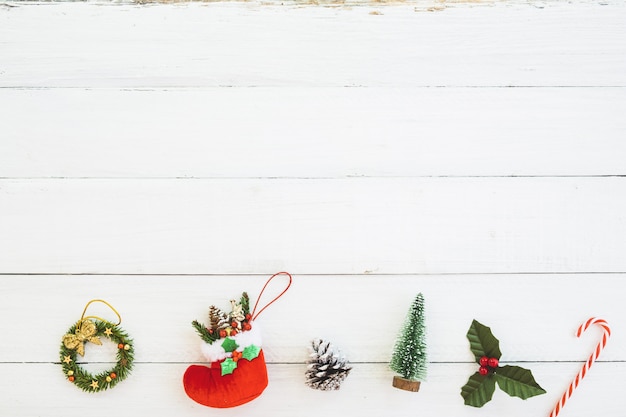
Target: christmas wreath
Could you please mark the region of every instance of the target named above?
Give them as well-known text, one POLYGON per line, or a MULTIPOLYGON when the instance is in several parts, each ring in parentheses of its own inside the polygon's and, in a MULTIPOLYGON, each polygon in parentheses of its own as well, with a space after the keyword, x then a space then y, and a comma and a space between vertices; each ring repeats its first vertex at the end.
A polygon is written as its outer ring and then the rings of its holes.
MULTIPOLYGON (((114 324, 102 319, 94 320, 90 317, 84 318, 84 311, 83 316, 75 325, 71 326, 63 337, 60 349, 60 356, 63 372, 67 380, 86 392, 99 392, 114 387, 128 376, 132 368, 134 356, 133 343, 126 332, 121 329, 118 324, 114 324), (85 344, 89 343, 99 345, 103 344, 99 337, 107 337, 117 345, 116 363, 113 368, 94 375, 83 368, 77 360, 77 355, 84 356, 85 352, 85 344)), ((96 301, 105 303, 117 313, 109 304, 101 300, 92 300, 86 306, 96 301)))

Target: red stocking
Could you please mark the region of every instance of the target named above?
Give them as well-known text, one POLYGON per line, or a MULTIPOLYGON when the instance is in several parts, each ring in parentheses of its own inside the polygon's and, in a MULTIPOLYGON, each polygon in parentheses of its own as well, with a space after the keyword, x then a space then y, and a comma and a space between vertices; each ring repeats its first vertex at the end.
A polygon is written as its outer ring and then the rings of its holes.
POLYGON ((222 376, 220 362, 212 362, 210 367, 195 365, 191 365, 186 371, 183 378, 184 387, 188 396, 195 401, 206 406, 220 408, 226 408, 238 406, 253 400, 261 394, 268 385, 268 379, 266 365, 262 349, 257 357, 251 361, 240 359, 237 363, 237 367, 233 373, 222 376))

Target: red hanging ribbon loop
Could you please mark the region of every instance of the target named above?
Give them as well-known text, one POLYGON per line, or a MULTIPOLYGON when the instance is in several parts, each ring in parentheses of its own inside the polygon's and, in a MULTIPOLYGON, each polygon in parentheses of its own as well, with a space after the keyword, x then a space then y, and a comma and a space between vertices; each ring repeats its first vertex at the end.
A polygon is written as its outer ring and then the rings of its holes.
POLYGON ((284 295, 291 285, 292 281, 292 277, 290 273, 286 272, 278 272, 271 276, 267 281, 263 287, 258 297, 253 310, 252 315, 252 322, 268 307, 276 301, 283 295, 284 295), (286 275, 290 278, 286 288, 271 301, 262 308, 259 312, 255 314, 258 305, 265 290, 268 285, 272 280, 274 278, 280 275, 286 275))

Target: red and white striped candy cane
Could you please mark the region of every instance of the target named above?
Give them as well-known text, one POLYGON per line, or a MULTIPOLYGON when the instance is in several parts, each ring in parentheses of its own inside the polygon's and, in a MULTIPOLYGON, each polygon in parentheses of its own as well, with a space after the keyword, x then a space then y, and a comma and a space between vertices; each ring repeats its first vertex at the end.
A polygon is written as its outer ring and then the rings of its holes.
POLYGON ((604 348, 611 333, 611 331, 606 320, 593 317, 589 319, 578 328, 576 335, 580 337, 582 333, 588 329, 593 324, 597 324, 603 328, 603 333, 601 341, 597 345, 595 349, 570 385, 552 411, 549 417, 556 417, 564 406, 567 400, 587 373, 589 369, 597 359, 604 348))

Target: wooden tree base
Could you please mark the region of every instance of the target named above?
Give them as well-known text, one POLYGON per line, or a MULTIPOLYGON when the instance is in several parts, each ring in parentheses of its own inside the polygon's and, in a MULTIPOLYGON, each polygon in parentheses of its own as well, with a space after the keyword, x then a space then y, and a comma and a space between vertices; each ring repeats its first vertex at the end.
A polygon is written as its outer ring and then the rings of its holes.
POLYGON ((420 381, 417 381, 403 378, 399 376, 394 376, 393 381, 393 386, 397 388, 405 390, 414 392, 418 392, 420 387, 420 381))

